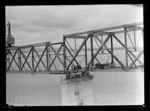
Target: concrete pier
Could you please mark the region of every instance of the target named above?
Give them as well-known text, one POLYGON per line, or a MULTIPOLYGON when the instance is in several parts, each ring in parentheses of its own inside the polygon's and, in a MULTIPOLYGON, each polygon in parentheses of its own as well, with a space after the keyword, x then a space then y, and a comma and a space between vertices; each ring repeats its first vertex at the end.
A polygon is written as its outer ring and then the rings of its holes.
POLYGON ((87 76, 73 78, 69 79, 64 78, 66 79, 61 78, 61 93, 62 101, 62 105, 66 105, 68 106, 73 105, 71 106, 86 105, 94 105, 93 95, 92 86, 92 82, 93 76, 91 75, 85 75, 87 76))

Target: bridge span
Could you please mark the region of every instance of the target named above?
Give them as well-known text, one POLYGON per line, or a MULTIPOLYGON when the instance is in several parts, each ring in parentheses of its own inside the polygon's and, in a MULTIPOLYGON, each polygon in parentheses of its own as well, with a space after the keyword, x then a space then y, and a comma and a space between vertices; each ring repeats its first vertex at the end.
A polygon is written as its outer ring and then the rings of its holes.
POLYGON ((144 40, 143 23, 131 23, 133 24, 128 24, 99 29, 75 33, 71 34, 63 35, 63 41, 61 42, 53 43, 52 41, 43 43, 31 44, 30 45, 18 46, 6 47, 6 73, 18 73, 23 72, 36 73, 66 74, 66 77, 70 77, 72 75, 81 75, 88 74, 87 71, 135 71, 135 69, 140 69, 144 70, 144 60, 143 56, 144 52, 143 45, 144 40))

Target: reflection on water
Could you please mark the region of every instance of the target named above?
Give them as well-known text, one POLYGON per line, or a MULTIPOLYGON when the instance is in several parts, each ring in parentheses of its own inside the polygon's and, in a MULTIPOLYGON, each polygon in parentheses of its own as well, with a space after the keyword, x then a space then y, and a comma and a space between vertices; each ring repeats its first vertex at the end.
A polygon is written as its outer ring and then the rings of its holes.
MULTIPOLYGON (((78 105, 84 105, 88 104, 101 105, 136 105, 143 104, 144 102, 144 73, 142 72, 93 72, 89 75, 94 75, 94 79, 71 84, 62 84, 60 81, 60 77, 66 77, 61 75, 41 74, 32 75, 30 74, 6 74, 6 103, 10 105, 19 105, 46 106, 61 106, 63 101, 62 89, 68 91, 70 95, 69 94, 67 98, 74 97, 78 99, 73 103, 71 104, 78 105), (91 103, 86 103, 85 97, 90 99, 91 103), (71 94, 72 88, 75 89, 71 94), (69 90, 67 90, 67 87, 69 87, 69 90), (64 87, 66 88, 61 88, 64 87)), ((75 101, 72 99, 68 99, 69 101, 75 101)))

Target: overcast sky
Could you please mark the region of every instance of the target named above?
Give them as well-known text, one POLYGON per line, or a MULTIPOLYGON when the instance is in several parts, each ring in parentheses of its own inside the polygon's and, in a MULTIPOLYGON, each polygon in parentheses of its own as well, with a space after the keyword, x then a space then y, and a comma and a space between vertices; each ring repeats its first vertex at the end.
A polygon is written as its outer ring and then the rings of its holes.
POLYGON ((64 5, 60 6, 6 6, 6 23, 9 19, 11 26, 12 34, 15 39, 15 45, 23 45, 50 41, 51 42, 58 42, 62 41, 63 35, 78 32, 96 29, 102 28, 119 25, 138 22, 143 22, 143 7, 141 6, 127 5, 74 5, 68 6, 70 5, 62 6, 64 5))

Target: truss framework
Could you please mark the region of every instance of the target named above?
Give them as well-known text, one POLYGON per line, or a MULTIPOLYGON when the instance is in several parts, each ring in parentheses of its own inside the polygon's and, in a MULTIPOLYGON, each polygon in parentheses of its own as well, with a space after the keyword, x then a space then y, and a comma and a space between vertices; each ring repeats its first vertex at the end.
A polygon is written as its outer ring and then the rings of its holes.
POLYGON ((143 23, 132 23, 134 24, 129 24, 112 27, 94 30, 65 35, 63 35, 63 42, 53 43, 48 42, 44 43, 34 44, 16 47, 12 47, 6 48, 6 71, 9 72, 21 72, 42 73, 46 72, 56 74, 65 74, 68 72, 72 71, 72 66, 77 66, 81 65, 82 69, 75 69, 84 71, 92 70, 96 63, 103 64, 102 61, 103 57, 99 57, 102 55, 104 56, 109 55, 107 59, 104 63, 108 63, 109 60, 110 64, 110 65, 115 67, 110 67, 113 68, 118 68, 118 67, 125 71, 128 71, 134 68, 141 67, 139 66, 144 66, 144 62, 139 59, 144 53, 144 49, 137 46, 138 44, 137 38, 138 34, 136 34, 137 30, 138 32, 140 31, 143 38, 143 23), (125 61, 121 61, 123 60, 118 56, 120 55, 114 52, 117 50, 124 50, 124 53, 125 61), (72 43, 67 41, 69 40, 73 40, 75 45, 74 48, 72 43), (122 47, 116 46, 118 47, 113 47, 115 46, 115 42, 116 42, 122 47), (78 40, 82 41, 82 43, 78 44, 78 40), (123 34, 122 37, 118 34, 123 34), (114 64, 118 64, 118 66, 115 66, 114 65, 114 64), (128 45, 130 41, 130 46, 128 46, 128 45), (119 39, 121 38, 125 38, 123 39, 119 39))

